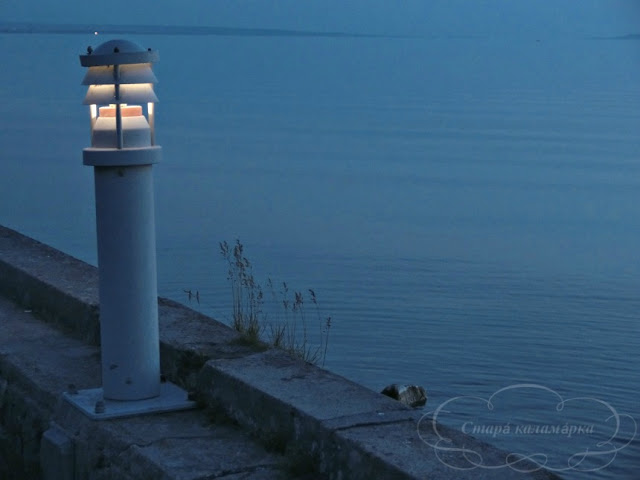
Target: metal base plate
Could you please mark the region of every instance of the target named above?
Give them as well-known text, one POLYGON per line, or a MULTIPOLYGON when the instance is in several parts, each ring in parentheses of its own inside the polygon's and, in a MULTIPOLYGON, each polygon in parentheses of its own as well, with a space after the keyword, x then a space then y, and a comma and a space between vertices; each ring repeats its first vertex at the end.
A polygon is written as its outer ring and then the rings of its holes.
POLYGON ((64 392, 62 397, 79 409, 90 418, 97 420, 119 418, 131 416, 191 409, 196 408, 196 402, 188 400, 188 392, 175 385, 167 382, 161 384, 161 394, 157 397, 143 400, 129 401, 122 401, 103 399, 103 388, 80 390, 75 393, 64 392), (96 410, 96 404, 102 400, 104 408, 100 405, 96 410))

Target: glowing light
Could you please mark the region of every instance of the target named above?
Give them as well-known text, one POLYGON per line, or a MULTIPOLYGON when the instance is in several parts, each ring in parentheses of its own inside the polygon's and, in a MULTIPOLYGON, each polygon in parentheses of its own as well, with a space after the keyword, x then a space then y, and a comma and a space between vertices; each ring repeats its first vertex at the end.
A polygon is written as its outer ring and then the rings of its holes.
MULTIPOLYGON (((121 105, 121 117, 129 117, 138 116, 142 115, 142 107, 138 105, 121 105)), ((111 106, 100 107, 99 112, 101 117, 116 117, 116 109, 115 105, 111 106)))
POLYGON ((94 35, 98 36, 96 35, 98 35, 98 31, 94 31, 94 35))
MULTIPOLYGON (((126 84, 120 85, 120 103, 137 103, 155 102, 159 101, 153 91, 153 87, 151 83, 145 83, 141 84, 126 84)), ((115 99, 115 85, 106 85, 90 85, 87 94, 85 98, 84 103, 88 105, 93 104, 99 104, 106 105, 114 103, 115 99)))
MULTIPOLYGON (((150 63, 144 63, 140 64, 125 64, 120 66, 119 72, 121 85, 122 84, 157 83, 157 79, 153 73, 152 68, 150 63)), ((109 64, 104 66, 93 66, 89 68, 82 82, 83 85, 90 85, 95 84, 97 85, 114 84, 114 68, 109 64)))

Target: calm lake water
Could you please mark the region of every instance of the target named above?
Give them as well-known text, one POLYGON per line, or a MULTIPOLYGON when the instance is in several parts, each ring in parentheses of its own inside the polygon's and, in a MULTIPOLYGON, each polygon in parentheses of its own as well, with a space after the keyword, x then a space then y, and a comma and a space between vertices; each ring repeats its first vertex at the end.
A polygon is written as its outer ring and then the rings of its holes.
MULTIPOLYGON (((164 150, 164 161, 155 167, 159 294, 187 303, 186 289, 200 291, 199 309, 223 321, 230 317, 230 292, 217 242, 241 239, 258 280, 286 281, 292 290, 315 289, 322 313, 333 318, 325 367, 378 391, 391 382, 423 384, 430 395, 425 414, 443 406, 436 418, 510 451, 530 455, 569 478, 632 479, 640 466, 640 443, 633 430, 640 419, 640 222, 640 42, 567 38, 434 38, 430 39, 171 36, 127 37, 159 50, 157 138, 164 150), (493 394, 492 411, 482 402, 493 394), (570 435, 561 427, 581 426, 570 435)), ((78 54, 106 39, 98 35, 0 35, 3 63, 0 74, 0 222, 91 263, 96 263, 92 170, 82 165, 81 149, 89 144, 89 124, 78 54)), ((309 309, 314 332, 320 328, 309 309)))

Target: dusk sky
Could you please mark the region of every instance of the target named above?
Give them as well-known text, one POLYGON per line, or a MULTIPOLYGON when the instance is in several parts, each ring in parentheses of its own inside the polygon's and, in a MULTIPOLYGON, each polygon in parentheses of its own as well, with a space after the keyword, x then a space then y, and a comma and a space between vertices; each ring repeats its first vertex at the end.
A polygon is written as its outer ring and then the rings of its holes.
POLYGON ((71 0, 67 2, 54 2, 47 0, 4 0, 0 6, 0 19, 13 22, 181 25, 273 28, 389 34, 426 34, 499 35, 505 33, 517 33, 537 35, 619 35, 640 32, 640 0, 630 0, 394 0, 199 0, 139 2, 127 0, 111 0, 107 2, 88 2, 84 0, 71 0))

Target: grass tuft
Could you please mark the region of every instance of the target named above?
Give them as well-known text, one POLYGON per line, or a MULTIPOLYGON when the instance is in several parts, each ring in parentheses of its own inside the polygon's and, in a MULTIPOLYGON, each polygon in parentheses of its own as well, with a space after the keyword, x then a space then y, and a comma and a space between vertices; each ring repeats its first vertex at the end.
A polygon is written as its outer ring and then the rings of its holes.
POLYGON ((278 292, 271 278, 266 279, 265 288, 255 280, 251 263, 244 254, 244 245, 238 239, 232 247, 226 241, 220 242, 220 251, 228 266, 227 278, 230 284, 232 293, 232 318, 231 325, 250 343, 266 342, 275 347, 281 349, 310 363, 325 365, 331 326, 331 316, 323 317, 314 290, 309 289, 306 296, 300 291, 290 291, 287 283, 283 281, 278 292), (319 325, 319 343, 312 344, 308 328, 310 319, 305 302, 309 305, 315 322, 319 325), (271 302, 275 308, 265 309, 265 290, 270 294, 271 302))

